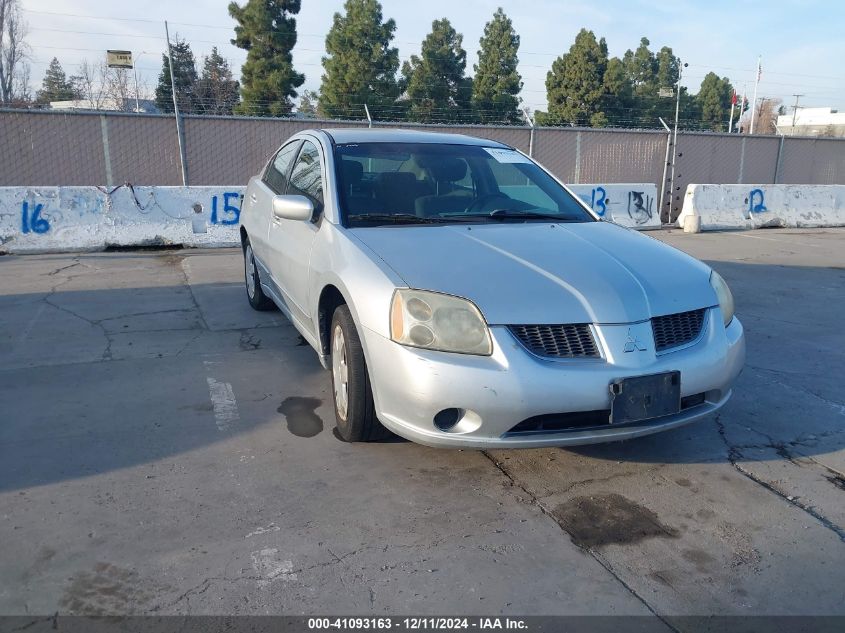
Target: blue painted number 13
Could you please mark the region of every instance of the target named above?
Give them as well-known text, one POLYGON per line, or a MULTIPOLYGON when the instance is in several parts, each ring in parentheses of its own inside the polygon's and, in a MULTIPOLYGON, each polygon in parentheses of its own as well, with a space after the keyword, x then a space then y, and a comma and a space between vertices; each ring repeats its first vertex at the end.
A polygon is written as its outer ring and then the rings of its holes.
POLYGON ((596 211, 598 215, 603 217, 605 214, 607 209, 606 200, 606 190, 602 187, 597 187, 592 190, 591 207, 596 211), (597 193, 600 196, 597 198, 597 193))

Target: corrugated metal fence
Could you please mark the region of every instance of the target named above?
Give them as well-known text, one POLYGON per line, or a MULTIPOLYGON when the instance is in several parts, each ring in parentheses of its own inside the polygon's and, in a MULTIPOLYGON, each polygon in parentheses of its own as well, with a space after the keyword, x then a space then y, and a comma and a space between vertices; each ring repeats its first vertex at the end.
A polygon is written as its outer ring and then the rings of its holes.
MULTIPOLYGON (((128 182, 141 185, 178 185, 183 184, 174 116, 114 113, 110 112, 72 113, 7 110, 0 112, 0 186, 53 185, 112 185, 128 182)), ((845 140, 696 133, 679 133, 671 217, 677 217, 687 183, 735 183, 845 184, 845 140)), ((429 125, 424 129, 461 133, 498 140, 527 152, 567 183, 654 182, 661 191, 668 136, 664 131, 537 128, 533 132, 527 127, 429 125)), ((244 185, 274 150, 290 135, 305 128, 367 126, 360 122, 261 118, 184 116, 184 138, 189 185, 244 185)), ((379 127, 418 127, 407 124, 375 124, 379 127)), ((668 219, 668 196, 662 217, 668 219)))

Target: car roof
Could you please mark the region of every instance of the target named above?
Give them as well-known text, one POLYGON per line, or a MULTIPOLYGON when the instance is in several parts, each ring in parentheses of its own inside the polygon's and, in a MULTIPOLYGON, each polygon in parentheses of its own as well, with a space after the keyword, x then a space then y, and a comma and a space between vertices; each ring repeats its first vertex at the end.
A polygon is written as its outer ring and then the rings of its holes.
POLYGON ((422 143, 468 145, 505 148, 510 147, 497 141, 462 134, 458 134, 402 129, 339 128, 331 128, 320 130, 332 138, 335 143, 343 144, 352 143, 381 142, 422 143))

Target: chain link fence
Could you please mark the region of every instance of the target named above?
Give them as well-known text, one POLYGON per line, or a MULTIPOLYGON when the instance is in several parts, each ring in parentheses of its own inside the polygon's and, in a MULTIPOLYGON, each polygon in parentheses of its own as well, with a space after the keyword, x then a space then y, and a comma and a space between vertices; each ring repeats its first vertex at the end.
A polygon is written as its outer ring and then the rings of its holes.
MULTIPOLYGON (((677 218, 688 183, 753 184, 845 184, 845 140, 789 137, 732 135, 691 132, 678 134, 673 191, 668 174, 664 184, 664 167, 671 136, 664 131, 493 126, 416 125, 405 123, 374 123, 374 127, 415 127, 426 130, 468 134, 500 141, 530 154, 566 183, 652 182, 666 194, 661 216, 665 222, 677 218)), ((137 185, 181 185, 184 177, 174 116, 107 112, 64 112, 4 110, 0 112, 0 186, 102 185, 111 186, 127 182, 137 185)), ((367 122, 237 117, 212 117, 184 115, 185 174, 189 185, 244 185, 270 155, 288 136, 307 128, 366 127, 367 122)))

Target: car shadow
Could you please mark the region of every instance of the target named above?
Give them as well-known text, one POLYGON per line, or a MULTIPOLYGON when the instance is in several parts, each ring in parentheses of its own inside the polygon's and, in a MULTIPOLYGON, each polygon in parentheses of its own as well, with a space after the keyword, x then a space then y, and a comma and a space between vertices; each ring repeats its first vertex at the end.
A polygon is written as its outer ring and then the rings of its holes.
MULTIPOLYGON (((81 290, 41 293, 0 295, 0 398, 5 403, 0 428, 0 490, 12 490, 94 475, 168 458, 249 433, 284 419, 273 408, 242 413, 238 423, 218 432, 209 379, 259 402, 266 374, 272 374, 267 384, 281 394, 312 396, 299 386, 307 381, 310 391, 327 386, 328 378, 310 347, 304 346, 290 324, 278 325, 278 312, 268 315, 232 309, 232 302, 244 302, 240 284, 205 284, 81 290)), ((837 268, 790 267, 730 262, 711 262, 732 287, 747 337, 748 359, 731 401, 717 416, 678 429, 630 441, 565 449, 597 459, 636 462, 689 463, 724 461, 738 447, 759 446, 774 454, 779 447, 811 455, 843 449, 845 413, 840 382, 845 372, 845 332, 839 323, 845 310, 845 271, 837 268)), ((379 444, 410 444, 395 435, 379 444)), ((362 455, 379 453, 363 445, 354 447, 362 455)))

